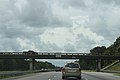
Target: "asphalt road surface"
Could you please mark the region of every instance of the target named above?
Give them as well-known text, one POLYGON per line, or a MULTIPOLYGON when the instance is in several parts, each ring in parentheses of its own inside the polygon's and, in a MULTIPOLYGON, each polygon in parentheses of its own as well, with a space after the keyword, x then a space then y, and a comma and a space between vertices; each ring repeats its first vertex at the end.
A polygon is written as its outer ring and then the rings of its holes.
MULTIPOLYGON (((62 76, 61 72, 45 72, 43 73, 37 73, 26 75, 13 78, 5 79, 3 80, 64 80, 61 78, 62 76)), ((113 74, 109 73, 95 72, 82 72, 82 80, 120 80, 120 76, 117 76, 113 74)), ((74 78, 70 77, 72 78, 63 79, 66 80, 78 80, 80 79, 74 78)))

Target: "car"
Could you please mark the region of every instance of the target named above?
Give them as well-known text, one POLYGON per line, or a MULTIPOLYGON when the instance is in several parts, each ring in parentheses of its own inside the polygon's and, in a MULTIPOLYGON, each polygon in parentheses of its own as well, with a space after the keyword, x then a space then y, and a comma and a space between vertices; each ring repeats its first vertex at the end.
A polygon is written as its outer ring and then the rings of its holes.
POLYGON ((56 72, 59 71, 61 71, 61 67, 56 67, 56 72))
POLYGON ((23 51, 23 53, 21 54, 26 55, 38 55, 38 53, 33 51, 34 50, 30 50, 28 51, 23 51))
POLYGON ((62 79, 65 79, 67 77, 78 77, 76 78, 81 79, 81 68, 79 63, 75 62, 68 62, 70 63, 66 63, 62 69, 62 79))

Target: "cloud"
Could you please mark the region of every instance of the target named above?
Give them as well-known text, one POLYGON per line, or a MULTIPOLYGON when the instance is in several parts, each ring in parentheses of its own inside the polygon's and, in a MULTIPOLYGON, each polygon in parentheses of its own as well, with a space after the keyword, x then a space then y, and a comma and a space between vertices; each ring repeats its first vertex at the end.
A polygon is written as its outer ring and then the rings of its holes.
POLYGON ((53 6, 56 7, 58 6, 54 5, 54 1, 52 4, 52 1, 39 0, 33 1, 35 0, 24 0, 20 1, 22 0, 17 0, 15 4, 16 10, 18 10, 19 13, 16 13, 17 17, 20 21, 21 24, 25 24, 32 27, 46 27, 50 26, 53 27, 57 25, 57 26, 60 25, 58 26, 62 25, 61 26, 63 25, 63 21, 61 19, 54 15, 53 10, 54 12, 53 7, 53 6))
POLYGON ((55 44, 53 43, 48 43, 50 42, 46 43, 42 42, 40 37, 35 37, 30 39, 28 38, 17 38, 17 40, 16 40, 19 44, 20 45, 20 49, 23 51, 24 50, 28 50, 41 51, 61 51, 62 49, 55 44))
MULTIPOLYGON (((91 28, 85 27, 89 22, 89 18, 84 16, 80 17, 81 16, 74 16, 76 17, 72 17, 73 22, 73 26, 70 28, 59 28, 49 29, 49 31, 45 31, 45 32, 41 37, 41 41, 42 41, 47 44, 50 43, 55 44, 61 48, 62 49, 64 49, 61 51, 72 52, 89 52, 89 49, 93 47, 93 46, 102 45, 103 41, 107 42, 106 43, 107 44, 110 42, 104 39, 104 37, 97 34, 90 29, 91 28)), ((105 45, 105 43, 103 44, 105 45)))
POLYGON ((37 1, 31 0, 0 0, 0 36, 2 39, 0 40, 1 44, 1 50, 7 50, 20 51, 29 49, 33 49, 39 51, 59 51, 78 52, 89 52, 89 50, 95 46, 99 45, 103 45, 107 46, 111 44, 119 35, 120 25, 119 20, 120 22, 120 11, 119 0, 86 0, 88 1, 80 0, 74 0, 76 1, 70 0, 54 0, 56 1, 50 0, 35 0, 37 1))
POLYGON ((99 0, 101 1, 97 0, 97 2, 100 2, 104 4, 109 4, 120 5, 120 0, 99 0))
POLYGON ((0 51, 20 51, 21 50, 21 46, 20 45, 17 41, 16 39, 13 39, 0 37, 1 38, 0 43, 0 51))
POLYGON ((64 45, 64 51, 67 52, 77 52, 77 51, 74 44, 73 44, 67 43, 69 44, 64 45))
POLYGON ((25 0, 21 1, 19 0, 17 1, 15 6, 16 6, 17 9, 18 7, 19 13, 17 14, 18 16, 17 17, 19 18, 21 23, 26 24, 30 26, 47 26, 48 24, 48 19, 49 21, 48 17, 49 18, 51 14, 52 13, 48 12, 48 7, 50 7, 46 5, 48 4, 45 4, 44 0, 37 0, 35 1, 31 0, 27 1, 29 0, 25 0))
POLYGON ((83 0, 74 0, 76 1, 70 0, 65 0, 63 4, 63 2, 63 0, 60 2, 62 2, 62 3, 61 3, 63 7, 69 7, 67 8, 71 7, 76 8, 81 8, 79 7, 85 8, 86 6, 83 0))

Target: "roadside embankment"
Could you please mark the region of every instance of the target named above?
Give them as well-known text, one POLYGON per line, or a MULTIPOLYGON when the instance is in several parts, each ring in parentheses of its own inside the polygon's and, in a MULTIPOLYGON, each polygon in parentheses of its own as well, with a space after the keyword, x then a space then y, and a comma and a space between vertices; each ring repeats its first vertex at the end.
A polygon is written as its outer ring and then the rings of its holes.
POLYGON ((116 73, 120 73, 120 61, 118 60, 114 62, 106 67, 100 70, 103 72, 107 72, 116 73))

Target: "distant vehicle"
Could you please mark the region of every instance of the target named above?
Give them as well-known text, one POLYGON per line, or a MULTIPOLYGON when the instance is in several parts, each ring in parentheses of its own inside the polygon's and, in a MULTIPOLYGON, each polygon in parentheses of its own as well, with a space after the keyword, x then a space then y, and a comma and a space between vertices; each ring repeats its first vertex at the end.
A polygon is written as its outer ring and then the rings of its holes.
POLYGON ((59 71, 61 71, 61 67, 56 67, 56 72, 59 71))
POLYGON ((79 64, 80 63, 74 62, 69 62, 71 63, 66 63, 63 69, 62 70, 62 79, 65 79, 67 77, 76 77, 80 79, 81 79, 81 68, 79 64))
POLYGON ((33 51, 34 50, 30 50, 28 51, 23 51, 23 53, 21 54, 26 55, 38 55, 38 53, 33 51))

